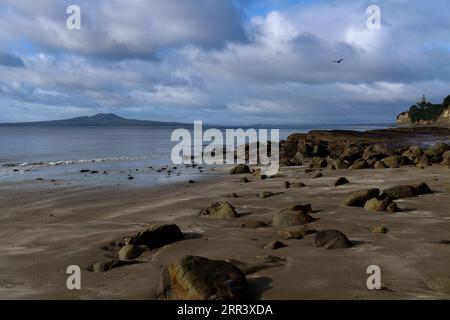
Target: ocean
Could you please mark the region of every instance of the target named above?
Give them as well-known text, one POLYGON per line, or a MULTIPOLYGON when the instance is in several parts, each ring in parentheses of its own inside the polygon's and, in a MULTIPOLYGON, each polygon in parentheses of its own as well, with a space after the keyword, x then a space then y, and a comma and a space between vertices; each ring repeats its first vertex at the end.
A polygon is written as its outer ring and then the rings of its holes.
MULTIPOLYGON (((177 142, 171 142, 171 133, 177 128, 167 127, 19 127, 0 127, 0 181, 45 179, 66 181, 70 178, 73 183, 81 182, 104 184, 118 183, 143 184, 155 184, 186 180, 201 175, 198 173, 211 172, 210 168, 189 168, 184 165, 182 173, 179 165, 175 170, 170 157, 171 151, 177 142), (93 174, 88 173, 80 174, 81 170, 99 171, 93 174), (173 171, 167 174, 166 169, 173 171)), ((385 128, 389 125, 338 125, 334 126, 307 126, 296 128, 285 128, 280 130, 280 139, 285 139, 291 134, 297 132, 307 132, 314 129, 344 129, 366 131, 364 130, 385 128)))

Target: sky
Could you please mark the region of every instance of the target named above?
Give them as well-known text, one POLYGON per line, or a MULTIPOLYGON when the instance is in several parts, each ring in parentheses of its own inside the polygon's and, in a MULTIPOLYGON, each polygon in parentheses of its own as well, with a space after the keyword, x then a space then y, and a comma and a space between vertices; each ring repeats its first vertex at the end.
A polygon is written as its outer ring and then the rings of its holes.
POLYGON ((450 2, 446 0, 353 0, 77 0, 0 0, 0 122, 17 122, 62 119, 101 113, 114 113, 126 118, 190 122, 200 120, 206 123, 226 125, 273 124, 342 124, 394 122, 397 114, 406 110, 424 95, 433 103, 440 103, 450 92, 450 2), (81 10, 81 30, 69 30, 66 26, 68 5, 78 5, 81 10), (379 29, 369 29, 367 7, 377 5, 381 11, 381 25, 379 29), (344 57, 342 64, 331 62, 344 57))

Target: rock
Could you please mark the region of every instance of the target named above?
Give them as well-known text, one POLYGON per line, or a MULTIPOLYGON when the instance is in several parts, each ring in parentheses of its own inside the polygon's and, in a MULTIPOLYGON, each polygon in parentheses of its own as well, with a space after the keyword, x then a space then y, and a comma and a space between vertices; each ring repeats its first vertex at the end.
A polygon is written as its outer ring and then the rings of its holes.
POLYGON ((414 163, 418 163, 417 162, 424 153, 421 147, 417 146, 411 146, 407 151, 402 154, 403 157, 407 157, 411 161, 414 163))
POLYGON ((287 181, 284 182, 284 186, 287 190, 288 189, 291 187, 291 182, 287 181))
POLYGON ((237 166, 230 170, 230 174, 234 175, 239 174, 246 174, 251 173, 250 167, 248 165, 242 164, 237 165, 237 166))
POLYGON ((265 227, 269 226, 265 223, 265 222, 257 220, 249 220, 245 222, 241 225, 242 228, 251 229, 255 229, 265 227))
POLYGON ((339 159, 343 160, 347 160, 353 162, 357 160, 358 159, 360 159, 364 151, 362 147, 358 145, 353 145, 355 146, 351 146, 345 149, 340 156, 339 159))
POLYGON ((291 184, 291 188, 303 188, 307 186, 303 183, 301 182, 300 182, 296 182, 291 184))
POLYGON ((426 151, 425 153, 432 158, 441 158, 444 153, 450 149, 449 145, 445 143, 441 142, 438 142, 426 151))
POLYGON ((393 156, 392 156, 385 158, 382 160, 385 165, 389 168, 398 168, 403 165, 403 160, 401 156, 395 155, 393 156))
POLYGON ((427 167, 432 165, 432 161, 431 160, 428 156, 427 154, 423 154, 420 158, 417 159, 416 166, 419 167, 423 167, 421 168, 427 167))
POLYGON ((88 173, 92 171, 87 169, 83 169, 79 171, 81 172, 79 173, 88 173))
POLYGON ((232 193, 227 196, 229 198, 239 198, 239 195, 236 193, 232 193))
POLYGON ((348 160, 338 159, 328 159, 328 167, 332 170, 338 170, 347 169, 350 167, 350 163, 348 160))
POLYGON ((323 177, 323 173, 321 172, 316 173, 313 177, 315 179, 323 177))
POLYGON ((385 164, 381 161, 377 161, 374 165, 373 168, 376 169, 383 169, 387 168, 385 164))
POLYGON ((274 196, 278 194, 272 192, 266 191, 265 191, 259 194, 258 195, 259 198, 266 199, 274 196))
POLYGON ((342 232, 335 230, 324 230, 316 234, 313 245, 316 247, 323 247, 327 249, 339 249, 348 248, 352 247, 352 243, 348 239, 342 232))
POLYGON ((247 177, 244 177, 240 179, 240 182, 243 183, 249 183, 250 182, 247 177))
POLYGON ((441 163, 444 166, 450 167, 450 151, 446 151, 443 155, 442 157, 443 159, 441 163))
POLYGON ((370 146, 365 149, 363 154, 362 159, 367 160, 375 158, 375 159, 380 160, 387 157, 395 155, 394 154, 394 152, 389 147, 378 144, 375 144, 370 146))
POLYGON ((395 200, 405 198, 409 198, 416 197, 420 195, 433 193, 426 183, 421 183, 416 185, 410 186, 411 185, 398 186, 384 190, 382 197, 386 196, 390 197, 395 200))
POLYGON ((99 273, 110 271, 116 268, 124 266, 131 265, 139 263, 138 261, 123 261, 113 260, 109 260, 107 261, 95 263, 88 267, 88 271, 99 273))
POLYGON ((340 178, 333 184, 335 187, 345 185, 350 183, 347 178, 343 177, 340 178))
POLYGON ((438 277, 434 278, 427 282, 427 286, 432 290, 438 292, 449 295, 450 293, 450 277, 446 276, 448 277, 438 277))
POLYGON ((320 169, 318 168, 323 168, 327 167, 327 162, 324 158, 318 157, 314 157, 312 158, 311 158, 309 166, 311 168, 320 169))
POLYGON ((298 206, 293 206, 282 210, 276 213, 273 218, 272 225, 282 227, 287 227, 299 225, 302 225, 313 222, 316 220, 308 214, 312 212, 310 205, 302 206, 304 205, 296 205, 298 206))
POLYGON ((287 245, 280 241, 276 239, 272 240, 268 243, 265 246, 264 244, 264 249, 273 250, 279 249, 287 246, 287 245))
POLYGON ((433 193, 432 191, 426 183, 422 182, 423 183, 413 185, 414 189, 415 188, 418 195, 432 194, 433 193))
POLYGON ((261 169, 257 169, 253 174, 254 177, 258 180, 264 180, 268 178, 267 175, 262 174, 262 173, 261 169))
POLYGON ((222 202, 217 202, 213 204, 209 207, 205 209, 200 210, 199 215, 205 217, 217 219, 231 219, 238 218, 239 216, 236 211, 234 207, 229 203, 225 201, 220 201, 222 202))
POLYGON ((385 198, 380 200, 376 198, 373 198, 367 201, 364 206, 364 209, 368 211, 381 212, 386 212, 389 206, 389 205, 393 203, 392 199, 388 197, 385 198))
POLYGON ((131 236, 125 238, 120 242, 119 246, 123 247, 127 245, 146 246, 152 250, 156 249, 168 244, 181 240, 183 236, 181 231, 179 227, 175 224, 153 224, 148 226, 145 230, 136 233, 131 236))
POLYGON ((307 213, 313 213, 313 210, 311 205, 309 204, 304 205, 300 204, 296 204, 298 205, 293 205, 282 209, 281 211, 303 211, 307 213))
POLYGON ((375 233, 384 234, 388 232, 388 229, 386 227, 382 226, 372 226, 374 227, 370 227, 369 229, 371 233, 375 233))
POLYGON ((366 189, 364 190, 360 190, 352 193, 345 197, 342 202, 342 205, 346 206, 355 207, 364 207, 365 203, 369 200, 373 198, 378 198, 380 192, 379 189, 366 189))
POLYGON ((350 166, 350 170, 355 170, 366 169, 370 167, 366 161, 362 159, 358 159, 350 166))
POLYGON ((260 260, 265 263, 275 263, 288 261, 285 259, 277 256, 271 255, 264 255, 262 256, 257 256, 257 259, 260 260))
POLYGON ((394 213, 402 211, 400 210, 395 202, 393 202, 389 204, 386 209, 386 212, 390 213, 394 213))
POLYGON ((162 277, 156 291, 156 295, 158 299, 171 300, 250 300, 252 297, 245 275, 241 270, 232 264, 225 261, 215 260, 210 260, 202 257, 190 256, 186 256, 165 267, 163 271, 162 277))
POLYGON ((305 226, 293 226, 282 230, 277 231, 276 236, 275 234, 274 239, 282 239, 286 240, 295 239, 301 239, 305 236, 310 234, 317 233, 317 231, 309 228, 305 226))
POLYGON ((118 251, 119 260, 124 261, 133 260, 137 258, 142 254, 145 249, 143 246, 132 245, 128 244, 119 249, 119 253, 118 251))

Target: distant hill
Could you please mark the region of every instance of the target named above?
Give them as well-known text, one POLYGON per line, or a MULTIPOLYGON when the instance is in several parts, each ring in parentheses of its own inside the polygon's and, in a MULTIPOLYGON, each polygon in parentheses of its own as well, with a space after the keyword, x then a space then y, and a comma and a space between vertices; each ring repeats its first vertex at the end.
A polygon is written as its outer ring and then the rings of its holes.
POLYGON ((397 118, 397 125, 429 125, 450 126, 450 95, 444 99, 443 104, 433 104, 429 102, 423 96, 422 101, 413 106, 406 112, 402 112, 397 118))
POLYGON ((46 121, 32 122, 10 123, 4 123, 0 124, 0 126, 179 126, 183 127, 192 126, 191 124, 174 122, 163 122, 142 120, 126 119, 121 117, 114 114, 96 114, 98 115, 90 116, 78 117, 70 119, 62 120, 46 121))

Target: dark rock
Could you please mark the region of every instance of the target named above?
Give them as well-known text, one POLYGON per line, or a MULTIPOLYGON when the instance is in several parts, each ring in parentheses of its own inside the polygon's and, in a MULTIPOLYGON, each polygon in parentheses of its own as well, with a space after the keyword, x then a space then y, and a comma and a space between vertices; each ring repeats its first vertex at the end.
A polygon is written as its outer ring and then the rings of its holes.
POLYGON ((291 187, 291 182, 287 181, 284 182, 284 186, 287 190, 288 189, 291 187))
POLYGON ((339 249, 348 248, 352 247, 352 243, 348 239, 342 232, 335 230, 324 230, 317 233, 314 241, 314 247, 323 247, 327 249, 339 249))
POLYGON ((273 250, 279 249, 287 246, 286 245, 286 244, 278 240, 274 239, 275 240, 271 240, 270 242, 265 245, 264 244, 264 249, 273 250))
POLYGON ((383 191, 382 197, 389 197, 395 200, 404 198, 415 197, 419 195, 419 194, 416 188, 412 186, 408 185, 404 185, 402 186, 398 186, 390 188, 387 189, 383 191))
POLYGON ((346 206, 355 207, 364 207, 365 203, 369 200, 373 198, 377 198, 378 197, 380 192, 379 189, 365 189, 363 190, 355 191, 344 198, 342 202, 342 205, 346 206))
POLYGON ((335 187, 345 185, 350 183, 347 178, 343 177, 340 178, 333 184, 335 187))
POLYGON ((250 300, 252 296, 244 273, 238 268, 232 264, 224 261, 216 260, 210 260, 202 257, 186 256, 169 265, 164 268, 161 280, 156 291, 156 295, 158 299, 173 300, 250 300))
POLYGON ((142 245, 147 247, 152 250, 156 249, 168 244, 181 240, 183 236, 181 231, 179 227, 175 224, 154 224, 148 226, 145 230, 136 233, 131 236, 125 238, 120 242, 119 246, 132 245, 140 246, 142 245))
POLYGON ((240 179, 240 182, 243 183, 249 183, 250 182, 247 177, 244 177, 240 179))
POLYGON ((213 204, 209 207, 205 209, 200 210, 199 215, 205 217, 217 219, 231 219, 238 218, 239 216, 236 211, 234 207, 229 203, 224 201, 220 201, 222 202, 217 202, 213 204))
POLYGON ((251 173, 250 167, 248 165, 242 164, 237 165, 237 166, 230 170, 230 174, 234 175, 239 174, 246 174, 251 173))
POLYGON ((413 185, 414 189, 415 188, 418 195, 432 194, 433 193, 432 191, 427 184, 422 182, 423 183, 413 185))

